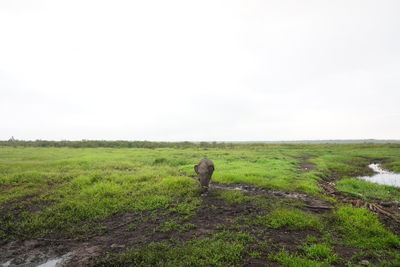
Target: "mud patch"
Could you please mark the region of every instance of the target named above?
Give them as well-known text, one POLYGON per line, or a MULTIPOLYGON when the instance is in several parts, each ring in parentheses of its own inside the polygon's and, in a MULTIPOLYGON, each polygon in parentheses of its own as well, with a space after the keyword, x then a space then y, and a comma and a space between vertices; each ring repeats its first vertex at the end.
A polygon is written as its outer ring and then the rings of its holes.
MULTIPOLYGON (((85 265, 91 259, 100 255, 105 251, 114 251, 123 248, 126 244, 137 243, 147 240, 143 233, 151 232, 153 225, 150 221, 142 224, 138 224, 136 231, 130 231, 127 226, 119 228, 114 231, 110 231, 101 236, 96 236, 87 241, 77 240, 73 240, 65 242, 51 242, 40 240, 12 241, 0 248, 0 262, 11 261, 11 265, 22 265, 35 266, 50 261, 54 259, 58 259, 64 255, 68 254, 68 259, 64 259, 63 262, 58 263, 58 265, 67 266, 76 266, 85 265)), ((111 227, 111 225, 120 225, 126 222, 133 222, 139 220, 140 216, 135 217, 131 214, 118 214, 111 217, 101 224, 111 227)))
POLYGON ((3 218, 7 216, 11 216, 15 219, 20 218, 20 214, 24 212, 28 212, 32 214, 37 213, 42 211, 49 206, 53 205, 55 201, 45 200, 40 198, 40 193, 33 195, 32 194, 21 197, 16 198, 2 204, 0 208, 0 218, 3 218))
POLYGON ((32 200, 36 199, 39 197, 36 195, 27 195, 25 196, 13 199, 3 204, 2 205, 0 211, 0 217, 4 217, 8 215, 16 216, 23 211, 28 211, 32 208, 33 210, 32 200))
POLYGON ((329 212, 333 207, 331 204, 324 200, 317 198, 311 196, 306 194, 295 192, 276 190, 271 190, 259 188, 251 185, 242 184, 238 183, 232 184, 221 184, 212 182, 210 186, 212 188, 228 190, 237 190, 246 192, 250 195, 263 195, 281 198, 285 198, 296 199, 304 201, 306 205, 303 207, 313 212, 322 213, 329 212))
POLYGON ((334 248, 334 252, 338 255, 344 260, 349 261, 353 258, 353 256, 361 251, 360 249, 353 248, 341 245, 336 245, 334 248))
POLYGON ((314 236, 320 238, 321 234, 315 231, 309 230, 296 231, 285 229, 273 229, 275 230, 268 233, 267 233, 269 238, 270 238, 272 245, 273 243, 276 249, 284 248, 290 252, 295 252, 299 251, 298 247, 303 244, 306 240, 307 236, 314 236))
POLYGON ((299 166, 300 166, 301 172, 301 173, 305 173, 315 170, 315 166, 317 166, 313 163, 309 162, 301 162, 299 166))
POLYGON ((299 167, 301 173, 306 173, 315 170, 316 165, 308 160, 317 157, 316 155, 302 155, 300 156, 291 156, 294 158, 300 160, 299 167))
POLYGON ((249 203, 246 202, 238 204, 229 204, 225 201, 216 197, 215 192, 211 192, 204 198, 201 206, 198 210, 195 216, 191 217, 188 221, 198 226, 194 230, 187 233, 188 236, 198 235, 202 236, 207 235, 214 233, 219 226, 224 226, 228 225, 233 222, 233 220, 240 216, 252 214, 257 214, 262 212, 262 209, 255 207, 249 203))

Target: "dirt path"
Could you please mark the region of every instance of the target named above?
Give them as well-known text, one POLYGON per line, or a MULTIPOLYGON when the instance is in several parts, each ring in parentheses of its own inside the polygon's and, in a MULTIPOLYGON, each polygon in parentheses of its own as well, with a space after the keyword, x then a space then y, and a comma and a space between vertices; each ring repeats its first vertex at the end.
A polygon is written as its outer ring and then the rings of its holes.
POLYGON ((315 163, 310 162, 309 160, 318 156, 314 155, 308 154, 306 155, 297 156, 287 155, 287 156, 300 160, 300 162, 298 166, 300 170, 301 173, 305 173, 314 170, 316 166, 315 163))

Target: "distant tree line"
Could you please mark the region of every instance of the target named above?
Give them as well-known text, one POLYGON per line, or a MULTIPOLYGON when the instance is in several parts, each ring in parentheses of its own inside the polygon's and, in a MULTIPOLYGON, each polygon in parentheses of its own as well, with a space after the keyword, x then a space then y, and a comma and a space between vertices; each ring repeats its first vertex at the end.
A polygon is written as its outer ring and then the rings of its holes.
POLYGON ((400 144, 397 140, 393 142, 381 143, 367 142, 355 142, 351 143, 346 141, 341 143, 333 143, 328 141, 325 143, 321 142, 317 143, 304 141, 303 144, 301 141, 291 142, 187 142, 163 142, 141 141, 131 141, 119 140, 115 141, 99 140, 89 140, 71 141, 65 140, 59 141, 37 140, 18 140, 12 137, 8 140, 0 141, 0 146, 23 147, 60 147, 83 148, 94 148, 98 147, 115 148, 145 148, 149 149, 162 148, 242 148, 244 147, 249 149, 266 148, 288 147, 301 149, 311 146, 317 146, 321 148, 326 147, 342 146, 351 147, 353 146, 358 148, 362 147, 367 148, 381 147, 384 146, 394 148, 400 148, 400 144))
POLYGON ((7 146, 30 147, 61 147, 84 148, 109 147, 110 148, 146 148, 150 149, 157 148, 192 148, 196 147, 205 148, 230 148, 235 146, 239 144, 230 143, 204 142, 162 142, 140 141, 127 141, 121 140, 117 141, 95 140, 90 140, 70 141, 66 140, 60 141, 36 140, 32 141, 19 140, 12 138, 6 141, 0 141, 0 146, 7 146))

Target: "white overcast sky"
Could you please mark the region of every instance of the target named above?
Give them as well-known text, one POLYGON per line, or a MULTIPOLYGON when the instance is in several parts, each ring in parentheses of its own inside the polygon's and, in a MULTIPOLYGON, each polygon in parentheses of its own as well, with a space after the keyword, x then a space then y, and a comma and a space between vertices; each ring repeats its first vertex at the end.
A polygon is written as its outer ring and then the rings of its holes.
POLYGON ((84 1, 44 1, 0 0, 0 138, 63 140, 98 139, 113 140, 218 141, 328 139, 400 139, 400 1, 375 0, 305 1, 200 0, 84 1))

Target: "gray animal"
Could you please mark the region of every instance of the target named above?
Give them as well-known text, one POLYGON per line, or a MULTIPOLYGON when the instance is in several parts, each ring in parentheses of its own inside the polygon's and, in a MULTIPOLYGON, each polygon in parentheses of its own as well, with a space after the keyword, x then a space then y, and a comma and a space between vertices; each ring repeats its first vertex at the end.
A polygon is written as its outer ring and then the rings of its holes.
POLYGON ((194 169, 198 176, 198 181, 199 179, 202 194, 203 194, 207 193, 209 185, 210 180, 214 170, 214 165, 212 161, 206 158, 204 158, 198 164, 194 166, 194 169))

